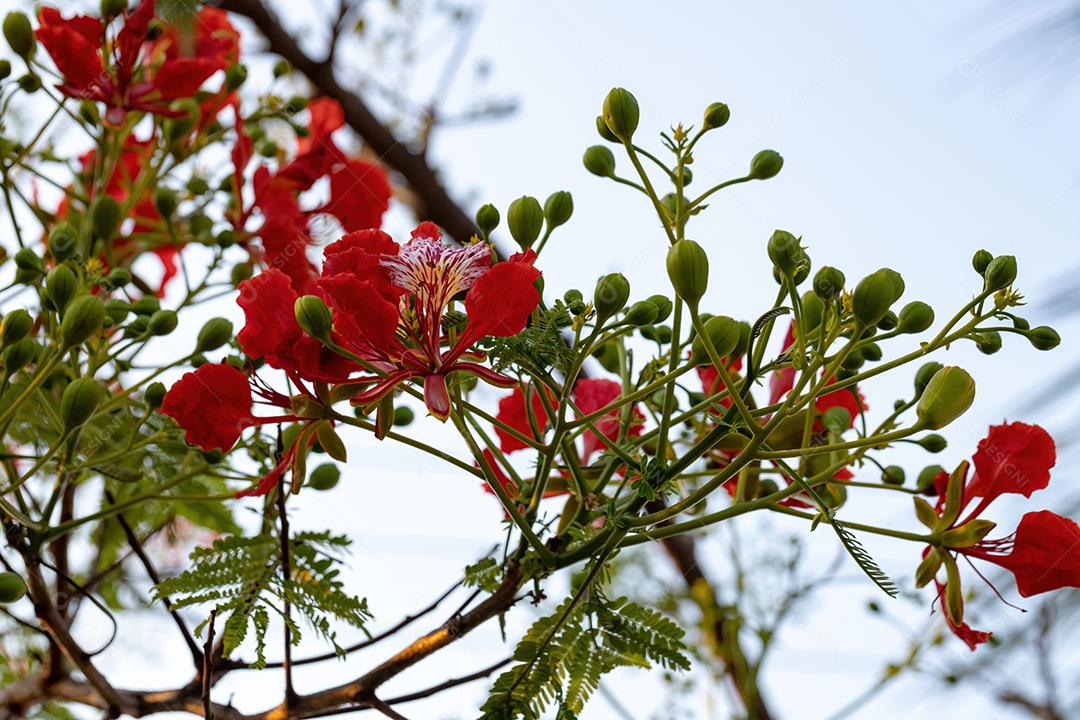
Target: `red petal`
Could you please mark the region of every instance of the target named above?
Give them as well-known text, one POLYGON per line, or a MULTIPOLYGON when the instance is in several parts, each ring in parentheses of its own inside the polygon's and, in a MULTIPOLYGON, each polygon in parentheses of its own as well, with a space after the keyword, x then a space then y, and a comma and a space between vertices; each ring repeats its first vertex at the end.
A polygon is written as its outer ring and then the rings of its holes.
POLYGON ((381 226, 383 214, 388 210, 392 190, 385 171, 377 165, 360 160, 350 159, 333 165, 330 175, 330 202, 322 209, 336 216, 347 232, 376 227, 381 226))
POLYGON ((187 442, 207 450, 217 449, 228 450, 235 444, 244 429, 256 423, 251 411, 252 397, 248 380, 241 372, 231 366, 223 364, 208 364, 186 374, 172 386, 165 396, 160 412, 173 418, 184 429, 187 442))
MULTIPOLYGON (((578 381, 574 389, 574 401, 580 411, 585 415, 598 411, 615 401, 621 394, 621 385, 616 381, 604 379, 585 379, 578 381)), ((617 437, 620 429, 622 408, 613 410, 593 423, 607 441, 614 441, 617 437)), ((583 446, 582 461, 587 463, 594 452, 601 447, 607 447, 607 443, 589 428, 583 434, 583 446)), ((630 437, 640 435, 643 427, 644 415, 634 407, 627 433, 630 437)))
MULTIPOLYGON (((510 395, 501 399, 496 417, 499 421, 528 437, 535 437, 526 410, 524 395, 520 388, 515 388, 514 392, 510 395)), ((530 447, 504 430, 496 426, 495 431, 500 441, 500 449, 506 453, 530 447)), ((541 432, 547 427, 548 420, 542 399, 534 389, 531 393, 533 416, 541 432)))
POLYGON ((71 90, 92 94, 90 90, 101 81, 104 71, 101 55, 104 28, 97 18, 86 16, 78 16, 68 19, 63 18, 58 11, 52 8, 42 8, 39 14, 39 28, 34 32, 37 39, 47 51, 71 90))
POLYGON ((208 58, 178 58, 165 61, 157 70, 154 76, 153 83, 161 100, 168 101, 179 98, 188 98, 193 97, 207 79, 220 68, 220 64, 208 58))
POLYGON ((445 375, 439 374, 425 376, 424 385, 424 399, 430 414, 441 421, 445 421, 449 417, 451 409, 450 400, 445 375))
POLYGON ((984 551, 977 547, 966 553, 993 562, 1011 571, 1015 576, 1019 593, 1026 597, 1066 587, 1080 587, 1080 528, 1075 521, 1046 510, 1024 514, 1016 531, 1011 552, 1003 556, 984 551))
POLYGON ((520 332, 525 326, 532 311, 539 304, 540 296, 534 284, 541 274, 528 262, 513 259, 494 265, 484 272, 476 281, 466 296, 465 305, 469 320, 464 338, 469 340, 466 347, 484 336, 509 336, 520 332))
POLYGON ((1056 463, 1056 453, 1054 441, 1044 429, 1038 426, 1018 422, 1004 425, 992 426, 987 437, 981 441, 973 458, 975 473, 968 486, 968 497, 981 497, 980 510, 1001 494, 1014 493, 1030 497, 1032 493, 1047 486, 1050 478, 1050 470, 1056 463))

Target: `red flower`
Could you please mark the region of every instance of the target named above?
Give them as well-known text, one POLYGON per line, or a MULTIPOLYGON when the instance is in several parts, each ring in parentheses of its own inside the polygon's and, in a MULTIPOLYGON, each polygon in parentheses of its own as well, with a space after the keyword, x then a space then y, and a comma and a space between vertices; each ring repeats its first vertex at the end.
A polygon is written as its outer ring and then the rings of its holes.
MULTIPOLYGON (((523 435, 540 439, 536 435, 530 422, 523 392, 519 387, 515 387, 511 395, 501 399, 498 404, 499 409, 496 418, 501 422, 513 428, 523 435)), ((531 393, 531 408, 533 417, 541 436, 548 425, 548 419, 544 404, 539 394, 534 389, 531 393)), ((495 431, 500 441, 500 448, 505 454, 529 447, 523 442, 496 425, 495 431)))
POLYGON ((433 416, 444 421, 451 411, 446 377, 455 372, 467 372, 495 385, 509 388, 515 381, 474 362, 484 356, 471 350, 484 337, 513 335, 522 330, 540 297, 533 283, 541 275, 532 265, 536 254, 531 252, 514 255, 507 261, 490 266, 491 250, 485 243, 454 247, 443 244, 436 227, 424 222, 413 234, 413 238, 396 252, 386 252, 385 237, 349 235, 327 248, 326 257, 334 259, 330 269, 342 271, 326 275, 317 283, 334 313, 336 329, 345 348, 385 368, 386 375, 356 379, 373 385, 352 399, 354 404, 369 405, 402 383, 416 378, 423 381, 426 406, 433 416), (464 292, 468 322, 455 338, 442 333, 441 319, 452 298, 464 292), (379 254, 367 248, 374 242, 379 254), (403 321, 402 312, 408 312, 409 321, 403 321))
MULTIPOLYGON (((951 546, 942 546, 941 551, 991 562, 1009 570, 1015 576, 1019 593, 1025 597, 1065 587, 1080 587, 1080 527, 1073 521, 1048 511, 1026 513, 1015 532, 1007 537, 996 539, 973 538, 965 542, 958 540, 951 546)), ((1029 498, 1034 491, 1048 486, 1050 470, 1057 460, 1053 439, 1039 426, 1019 423, 991 426, 988 436, 980 442, 974 457, 975 473, 950 491, 960 493, 957 515, 948 530, 962 529, 980 516, 993 500, 1003 494, 1019 494, 1029 498), (976 498, 981 498, 974 508, 960 520, 965 509, 976 498)), ((989 638, 991 634, 974 631, 959 619, 949 617, 948 627, 972 648, 989 638)), ((936 510, 940 516, 951 503, 946 490, 949 479, 943 472, 936 480, 939 496, 936 510)), ((940 595, 945 587, 935 580, 940 595)))
MULTIPOLYGON (((574 401, 581 413, 588 415, 604 408, 621 396, 621 385, 616 381, 604 379, 584 379, 577 382, 574 389, 574 401)), ((590 429, 585 430, 583 437, 582 463, 587 464, 596 450, 608 446, 608 441, 617 441, 622 421, 622 408, 613 410, 592 423, 601 434, 600 438, 590 429)), ((627 436, 640 436, 643 429, 644 415, 636 407, 631 410, 630 421, 626 432, 627 436)))
POLYGON ((66 20, 55 8, 41 7, 36 37, 52 58, 64 80, 57 88, 70 97, 101 102, 107 106, 105 121, 113 125, 123 125, 128 111, 143 111, 168 117, 183 116, 184 111, 170 109, 169 103, 178 98, 192 97, 206 79, 225 66, 223 57, 180 57, 176 52, 166 53, 163 62, 156 63, 155 48, 161 46, 151 37, 150 25, 154 17, 154 0, 142 0, 135 9, 123 12, 123 24, 112 44, 110 61, 105 63, 108 51, 104 25, 96 18, 80 15, 66 20))

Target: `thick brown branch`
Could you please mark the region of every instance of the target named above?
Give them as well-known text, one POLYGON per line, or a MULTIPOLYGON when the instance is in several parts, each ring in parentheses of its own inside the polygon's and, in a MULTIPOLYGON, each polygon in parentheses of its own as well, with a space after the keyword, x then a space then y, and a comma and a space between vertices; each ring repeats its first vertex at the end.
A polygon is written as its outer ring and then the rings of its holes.
POLYGON ((339 82, 332 64, 314 59, 307 55, 271 11, 259 0, 218 0, 216 4, 223 9, 250 19, 267 40, 270 51, 285 59, 314 85, 321 94, 337 100, 342 106, 346 122, 386 164, 400 173, 423 204, 421 214, 444 228, 453 239, 463 243, 479 232, 473 221, 465 211, 456 204, 423 156, 412 151, 393 134, 375 115, 359 95, 343 87, 339 82))

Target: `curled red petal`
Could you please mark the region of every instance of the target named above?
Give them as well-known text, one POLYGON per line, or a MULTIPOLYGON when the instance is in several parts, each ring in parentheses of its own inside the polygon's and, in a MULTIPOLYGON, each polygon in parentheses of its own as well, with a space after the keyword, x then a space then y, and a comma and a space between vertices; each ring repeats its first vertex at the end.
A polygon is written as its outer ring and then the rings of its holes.
POLYGON ((1080 587, 1080 527, 1072 520, 1047 510, 1025 513, 1011 541, 1011 548, 1007 554, 1001 554, 984 548, 988 546, 992 549, 996 542, 982 543, 965 553, 997 564, 1009 570, 1015 577, 1018 591, 1024 598, 1065 587, 1080 587))
POLYGON ((469 340, 469 345, 484 336, 509 336, 520 332, 525 326, 531 313, 539 303, 540 295, 534 284, 542 274, 532 266, 530 256, 518 254, 507 261, 498 263, 488 269, 476 280, 465 299, 466 311, 469 319, 465 335, 469 340))
POLYGON ((1050 470, 1056 463, 1056 449, 1052 437, 1040 426, 1017 422, 991 427, 987 437, 980 442, 973 458, 975 473, 967 487, 968 497, 981 497, 980 510, 1002 494, 1014 493, 1030 497, 1032 493, 1047 486, 1050 478, 1050 470))

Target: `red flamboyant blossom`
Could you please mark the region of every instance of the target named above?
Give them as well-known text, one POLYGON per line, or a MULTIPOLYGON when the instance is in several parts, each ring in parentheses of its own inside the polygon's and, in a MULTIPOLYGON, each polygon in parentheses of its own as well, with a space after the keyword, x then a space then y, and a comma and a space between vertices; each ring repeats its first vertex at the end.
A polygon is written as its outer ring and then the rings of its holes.
MULTIPOLYGON (((292 399, 259 382, 255 376, 248 377, 234 367, 224 364, 207 364, 187 373, 169 389, 160 408, 160 412, 171 417, 184 429, 186 442, 206 450, 218 449, 227 451, 234 446, 245 429, 255 426, 303 420, 292 412, 292 399), (276 407, 285 410, 287 414, 270 417, 256 417, 252 411, 254 403, 276 407)), ((279 461, 253 488, 237 493, 237 497, 265 495, 279 482, 282 475, 295 459, 299 437, 283 454, 279 461)), ((306 394, 311 394, 301 385, 299 389, 306 394)))
MULTIPOLYGON (((1014 534, 998 539, 981 539, 952 546, 944 546, 941 550, 996 564, 1010 571, 1015 577, 1019 593, 1025 597, 1065 587, 1080 587, 1080 527, 1073 521, 1048 510, 1025 513, 1014 534)), ((1051 469, 1056 461, 1055 445, 1048 433, 1041 427, 1018 422, 991 427, 988 436, 980 442, 973 457, 974 473, 959 485, 959 513, 948 529, 961 529, 980 517, 993 500, 1005 494, 1018 494, 1027 497, 1048 485, 1051 469), (964 516, 965 509, 974 502, 974 507, 964 516)), ((973 630, 960 619, 953 618, 946 612, 947 625, 972 649, 989 639, 990 633, 973 630)), ((951 503, 946 490, 950 478, 943 472, 936 481, 940 497, 935 508, 940 517, 951 503)), ((946 591, 946 585, 934 580, 940 597, 946 591)))
POLYGON ((106 25, 98 18, 80 15, 65 19, 56 8, 44 7, 40 9, 36 37, 52 58, 64 80, 57 88, 70 97, 104 103, 107 107, 104 120, 111 125, 118 126, 124 124, 128 111, 143 111, 167 117, 180 117, 186 111, 169 108, 175 99, 192 97, 212 74, 235 60, 235 52, 223 52, 223 46, 236 38, 234 29, 224 27, 218 14, 212 12, 209 20, 222 32, 206 31, 196 44, 194 56, 185 56, 176 42, 161 42, 150 29, 155 16, 155 0, 142 0, 134 9, 123 12, 122 25, 111 42, 106 36, 106 25))
POLYGON ((433 223, 421 223, 404 246, 386 245, 386 235, 360 232, 347 235, 326 249, 327 267, 317 284, 334 314, 334 325, 344 348, 384 369, 384 375, 361 377, 355 381, 372 383, 372 387, 352 398, 356 405, 371 405, 403 382, 422 378, 426 406, 432 416, 445 421, 451 412, 447 378, 451 373, 466 372, 496 386, 510 387, 515 381, 477 363, 485 356, 472 348, 484 337, 513 335, 521 331, 541 298, 534 284, 541 274, 533 267, 534 251, 514 255, 507 261, 491 265, 491 247, 482 243, 453 247, 441 242, 441 234, 433 223), (440 322, 452 298, 465 292, 464 305, 468 321, 456 336, 444 333, 440 322))

